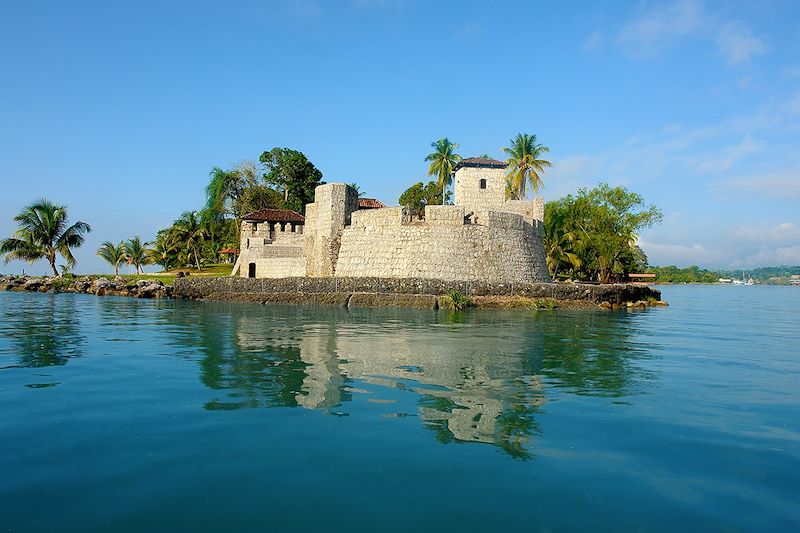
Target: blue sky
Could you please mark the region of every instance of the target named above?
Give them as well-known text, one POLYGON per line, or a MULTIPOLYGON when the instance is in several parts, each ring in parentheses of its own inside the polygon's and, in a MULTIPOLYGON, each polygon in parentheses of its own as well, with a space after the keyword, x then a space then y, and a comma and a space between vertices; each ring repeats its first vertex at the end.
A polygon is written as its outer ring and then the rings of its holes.
MULTIPOLYGON (((602 181, 627 186, 664 210, 664 224, 641 234, 641 243, 652 263, 736 268, 800 262, 800 1, 707 2, 691 0, 671 2, 417 2, 397 0, 238 2, 6 2, 0 3, 0 172, 0 236, 8 236, 16 229, 10 219, 21 207, 42 196, 68 206, 72 217, 94 225, 85 246, 77 252, 79 272, 108 271, 93 253, 103 240, 117 241, 138 235, 147 240, 185 210, 200 209, 210 168, 256 159, 261 152, 278 145, 303 150, 330 181, 358 182, 367 194, 394 205, 403 189, 424 178, 430 141, 446 135, 460 144, 460 155, 502 155, 501 149, 516 132, 534 132, 551 150, 552 169, 544 176, 546 201, 602 181)), ((45 272, 44 265, 10 264, 3 271, 45 272)))

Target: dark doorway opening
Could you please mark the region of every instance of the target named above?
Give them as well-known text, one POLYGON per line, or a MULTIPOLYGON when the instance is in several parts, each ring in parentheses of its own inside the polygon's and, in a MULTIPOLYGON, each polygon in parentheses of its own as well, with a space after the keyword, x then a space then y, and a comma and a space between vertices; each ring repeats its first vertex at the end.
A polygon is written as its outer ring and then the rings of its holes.
POLYGON ((255 278, 256 276, 256 264, 254 263, 249 263, 248 270, 248 277, 251 278, 255 278))

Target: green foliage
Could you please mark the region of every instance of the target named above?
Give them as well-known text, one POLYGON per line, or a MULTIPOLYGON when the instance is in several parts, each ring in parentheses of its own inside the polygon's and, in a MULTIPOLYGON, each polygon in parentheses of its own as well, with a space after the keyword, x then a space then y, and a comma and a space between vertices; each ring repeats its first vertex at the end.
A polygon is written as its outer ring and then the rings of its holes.
POLYGON ((552 298, 542 298, 540 299, 534 299, 533 304, 536 309, 541 309, 552 310, 558 307, 558 301, 552 298))
POLYGON ((276 147, 269 151, 262 152, 259 160, 264 164, 266 172, 264 178, 268 184, 278 187, 284 193, 283 207, 304 214, 306 204, 314 201, 314 189, 321 184, 322 174, 307 158, 303 153, 292 149, 276 147))
POLYGON ((537 142, 536 134, 519 133, 515 138, 511 139, 510 146, 502 149, 508 155, 507 164, 507 194, 509 198, 520 200, 525 198, 527 193, 528 182, 536 193, 544 185, 541 176, 546 168, 551 166, 550 162, 541 157, 549 152, 549 148, 537 142))
MULTIPOLYGON (((400 205, 409 208, 414 216, 424 218, 424 209, 426 205, 442 205, 442 191, 438 184, 433 181, 429 181, 426 186, 421 182, 416 183, 410 187, 400 196, 399 201, 400 205)), ((450 199, 450 194, 448 191, 445 195, 446 200, 450 199)))
POLYGON ((181 243, 184 247, 182 260, 193 259, 195 265, 198 270, 202 270, 201 261, 201 252, 205 239, 209 236, 208 227, 202 223, 196 211, 188 211, 183 213, 170 230, 175 241, 181 243))
POLYGON ((12 219, 20 226, 13 237, 0 241, 0 253, 5 254, 5 261, 20 260, 31 262, 41 259, 47 260, 54 275, 58 276, 59 272, 56 266, 57 255, 62 255, 69 269, 77 263, 71 251, 85 242, 85 234, 91 231, 89 224, 80 221, 68 226, 68 215, 66 207, 57 205, 42 199, 25 208, 12 219))
POLYGON ((230 216, 239 218, 248 213, 262 209, 281 207, 283 200, 282 195, 267 185, 260 174, 255 162, 244 162, 229 170, 223 170, 215 166, 210 173, 210 181, 206 188, 206 204, 201 213, 201 219, 205 222, 214 221, 218 222, 230 216))
POLYGON ((119 275, 119 267, 122 262, 126 260, 125 252, 123 243, 115 245, 109 241, 104 241, 97 251, 97 255, 113 267, 115 275, 119 275))
POLYGON ((452 291, 446 295, 439 297, 439 304, 440 308, 445 309, 460 311, 472 305, 472 303, 468 297, 457 291, 452 291))
POLYGON ((639 231, 660 222, 662 218, 661 211, 653 205, 645 205, 643 197, 622 187, 612 187, 602 183, 594 189, 580 189, 575 196, 569 195, 556 201, 547 203, 545 207, 545 239, 548 256, 548 264, 555 276, 561 267, 568 268, 576 278, 591 280, 596 279, 604 283, 623 277, 629 272, 645 270, 648 261, 644 253, 636 244, 639 231))
POLYGON ((440 192, 442 200, 439 204, 445 203, 445 198, 444 191, 446 191, 452 180, 455 165, 463 158, 455 152, 459 145, 452 142, 446 137, 430 143, 435 150, 425 158, 425 161, 430 161, 428 176, 434 176, 440 192))
POLYGON ((656 274, 656 281, 667 283, 716 283, 721 276, 719 273, 703 269, 701 269, 697 266, 692 266, 685 268, 679 268, 675 266, 670 266, 656 267, 650 266, 644 272, 656 274))
MULTIPOLYGON (((747 271, 746 276, 760 281, 774 283, 788 283, 789 278, 794 275, 800 275, 800 266, 794 266, 780 265, 782 266, 763 267, 755 268, 747 271)), ((743 275, 741 270, 734 271, 719 271, 720 277, 733 278, 739 278, 743 275)))
POLYGON ((147 252, 147 247, 148 243, 142 241, 139 236, 137 236, 123 243, 124 255, 128 263, 134 266, 137 274, 142 274, 142 266, 149 263, 150 256, 147 252))

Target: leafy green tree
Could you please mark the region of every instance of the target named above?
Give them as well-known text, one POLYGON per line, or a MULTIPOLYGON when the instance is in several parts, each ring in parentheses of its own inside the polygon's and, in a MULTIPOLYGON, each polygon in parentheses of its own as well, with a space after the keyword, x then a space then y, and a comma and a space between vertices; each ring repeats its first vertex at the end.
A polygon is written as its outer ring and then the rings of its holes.
MULTIPOLYGON (((422 218, 424 217, 424 209, 426 205, 442 205, 442 192, 438 184, 434 181, 430 181, 425 185, 421 182, 416 183, 403 192, 399 199, 400 205, 406 207, 411 211, 412 215, 422 218)), ((449 200, 450 194, 449 192, 445 194, 446 200, 449 200)))
POLYGON ((238 219, 249 213, 263 209, 269 209, 280 208, 282 205, 282 196, 276 190, 264 185, 252 185, 243 190, 235 205, 235 212, 238 219))
POLYGON ((175 221, 172 230, 176 239, 177 239, 183 244, 187 256, 193 257, 197 269, 201 270, 200 254, 203 243, 207 236, 207 232, 206 228, 200 219, 197 212, 193 211, 183 213, 179 219, 175 221))
POLYGON ((142 266, 149 263, 149 256, 147 252, 147 242, 143 242, 139 236, 133 238, 126 241, 123 245, 124 253, 128 263, 134 266, 137 274, 142 274, 142 266))
POLYGON ((292 149, 276 147, 269 151, 262 152, 260 160, 265 166, 266 171, 264 178, 268 184, 276 186, 283 192, 284 198, 283 207, 304 213, 306 204, 314 201, 314 189, 321 184, 322 174, 307 158, 303 153, 292 149))
POLYGON ((447 137, 445 137, 431 143, 431 147, 435 150, 425 157, 425 161, 430 161, 430 165, 428 171, 428 175, 435 177, 439 187, 442 203, 445 201, 445 192, 451 183, 453 178, 454 168, 462 158, 455 151, 459 145, 451 142, 447 137))
POLYGON ((68 226, 68 215, 66 207, 57 205, 42 199, 25 208, 12 219, 20 226, 13 237, 0 241, 0 253, 5 254, 5 261, 20 260, 32 262, 46 258, 54 276, 59 275, 56 265, 57 253, 63 257, 68 267, 72 267, 77 263, 71 249, 81 247, 85 240, 85 234, 91 231, 90 225, 84 222, 77 222, 68 226))
POLYGON ((123 243, 115 245, 109 241, 104 241, 97 251, 97 255, 113 267, 115 275, 119 275, 119 267, 122 262, 126 260, 126 256, 123 243))
POLYGON ((502 149, 509 156, 507 160, 508 167, 507 172, 507 179, 508 183, 507 194, 514 199, 525 199, 527 192, 527 185, 529 182, 535 193, 544 185, 541 176, 546 168, 551 166, 550 162, 541 157, 549 152, 549 148, 537 142, 536 134, 519 133, 511 142, 510 146, 502 149))
POLYGON ((576 255, 580 262, 580 276, 589 279, 597 279, 604 283, 642 267, 641 263, 647 259, 636 245, 637 231, 658 224, 662 218, 662 212, 654 206, 645 204, 643 197, 622 187, 612 187, 602 183, 594 189, 580 189, 576 196, 570 195, 554 202, 548 202, 545 207, 545 232, 551 242, 562 242, 568 233, 575 235, 570 240, 570 251, 576 255))

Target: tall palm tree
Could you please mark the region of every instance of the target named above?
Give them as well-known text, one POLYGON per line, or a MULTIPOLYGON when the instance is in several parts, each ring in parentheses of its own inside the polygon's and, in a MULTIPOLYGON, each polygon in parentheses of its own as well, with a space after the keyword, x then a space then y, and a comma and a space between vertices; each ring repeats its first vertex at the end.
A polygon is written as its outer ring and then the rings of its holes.
POLYGON ((126 258, 123 242, 117 245, 105 240, 97 251, 97 255, 102 259, 110 264, 114 269, 115 276, 119 274, 119 266, 126 258))
POLYGON ((431 161, 427 175, 436 177, 439 186, 442 192, 442 204, 444 204, 445 194, 445 189, 452 181, 454 169, 455 165, 463 158, 454 152, 459 145, 450 141, 446 136, 430 144, 435 150, 425 158, 425 161, 431 161))
POLYGON ((552 166, 550 162, 541 157, 549 152, 549 148, 537 142, 536 134, 527 134, 519 133, 515 138, 511 139, 509 147, 502 148, 504 152, 509 156, 507 160, 508 168, 507 173, 508 189, 513 199, 524 199, 526 195, 528 182, 536 193, 544 185, 541 176, 546 168, 552 166))
POLYGON ((195 263, 198 270, 201 270, 201 265, 199 257, 201 246, 207 235, 207 231, 204 224, 203 225, 196 212, 185 212, 175 223, 173 227, 176 238, 181 240, 185 244, 188 254, 194 257, 195 263))
POLYGON ((137 236, 125 242, 123 246, 125 255, 129 264, 134 266, 137 274, 141 274, 143 265, 148 264, 149 260, 147 252, 147 247, 148 243, 142 242, 139 236, 137 236))
POLYGON ((56 266, 56 258, 59 253, 65 260, 67 266, 72 267, 77 263, 71 249, 81 246, 85 240, 84 235, 92 230, 89 224, 80 221, 68 227, 68 215, 66 207, 56 205, 43 198, 25 208, 12 219, 20 225, 13 237, 0 241, 0 253, 5 254, 5 262, 17 259, 32 262, 41 259, 47 259, 54 276, 60 276, 56 266))

